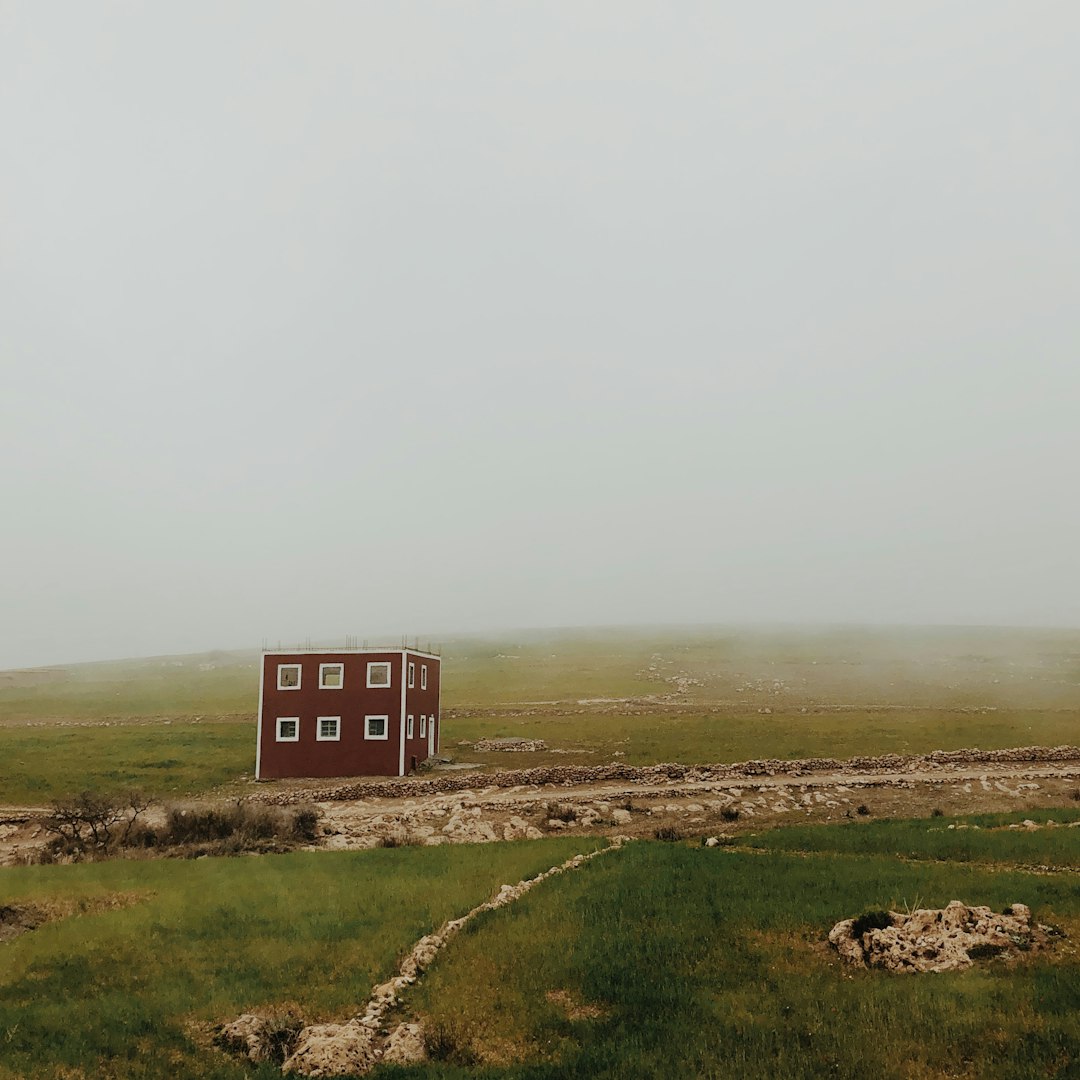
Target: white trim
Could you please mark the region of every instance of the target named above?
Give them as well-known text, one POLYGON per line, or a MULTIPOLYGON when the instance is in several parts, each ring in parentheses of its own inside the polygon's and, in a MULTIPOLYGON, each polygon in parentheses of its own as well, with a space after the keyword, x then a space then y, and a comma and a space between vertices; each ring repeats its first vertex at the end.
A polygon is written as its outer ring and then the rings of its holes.
POLYGON ((428 669, 426 664, 421 664, 421 690, 427 690, 427 673, 428 669))
POLYGON ((282 691, 298 690, 301 688, 302 676, 302 664, 298 663, 290 664, 277 664, 277 690, 282 691), (297 671, 297 681, 295 686, 282 686, 282 671, 289 668, 295 668, 297 671))
POLYGON ((415 661, 407 661, 408 679, 408 688, 411 689, 415 688, 415 661))
POLYGON ((436 734, 434 752, 439 753, 441 746, 441 659, 437 660, 439 681, 438 686, 438 693, 436 719, 436 734))
POLYGON ((400 701, 398 717, 399 725, 399 776, 405 776, 405 747, 406 741, 404 720, 406 707, 406 696, 407 692, 405 675, 406 669, 406 654, 404 649, 401 654, 401 680, 400 701))
POLYGON ((346 655, 372 655, 395 656, 405 653, 438 661, 442 659, 442 655, 411 648, 403 649, 399 647, 381 648, 336 648, 332 647, 322 648, 314 647, 306 648, 264 650, 262 656, 290 656, 305 655, 310 656, 323 655, 327 656, 346 655))
POLYGON ((316 719, 316 741, 320 742, 327 741, 340 741, 341 721, 341 716, 318 716, 316 719), (335 733, 332 735, 323 735, 321 729, 323 722, 333 721, 335 725, 335 733))
POLYGON ((427 737, 427 718, 426 714, 420 714, 419 738, 424 739, 427 737))
POLYGON ((390 689, 392 686, 392 673, 391 669, 392 661, 372 661, 367 663, 366 676, 366 688, 390 689), (371 681, 372 677, 372 669, 376 667, 386 667, 387 681, 384 683, 374 683, 371 681))
POLYGON ((406 738, 410 739, 414 738, 414 714, 408 714, 407 719, 406 738))
POLYGON ((318 688, 326 690, 340 690, 344 688, 344 675, 345 667, 344 662, 340 661, 332 662, 320 663, 319 667, 318 688), (325 685, 324 680, 324 670, 328 668, 340 668, 340 679, 338 685, 334 686, 325 685))
POLYGON ((389 728, 389 716, 385 714, 373 714, 364 716, 364 740, 379 740, 384 741, 388 740, 389 728), (373 735, 369 733, 369 720, 382 720, 384 723, 384 730, 382 735, 373 735))
POLYGON ((262 739, 264 687, 266 660, 262 659, 260 663, 259 696, 257 727, 257 738, 255 772, 255 781, 261 780, 261 751, 262 739))
POLYGON ((276 742, 299 742, 300 734, 300 717, 278 717, 276 720, 276 742), (283 737, 281 733, 281 725, 285 722, 291 722, 296 724, 296 732, 294 736, 290 737, 283 737))

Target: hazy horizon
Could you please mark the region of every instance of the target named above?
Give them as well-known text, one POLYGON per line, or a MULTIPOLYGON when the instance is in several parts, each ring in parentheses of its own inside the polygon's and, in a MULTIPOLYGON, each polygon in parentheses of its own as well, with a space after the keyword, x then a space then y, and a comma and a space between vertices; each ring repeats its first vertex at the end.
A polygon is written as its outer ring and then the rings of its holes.
POLYGON ((139 6, 0 3, 0 454, 0 669, 233 648, 339 634, 420 638, 550 627, 691 625, 1080 627, 1080 357, 1080 68, 1080 8, 1012 2, 785 3, 754 9, 699 3, 381 5, 254 3, 139 6))
POLYGON ((875 640, 905 647, 917 644, 928 646, 932 639, 943 639, 957 646, 975 644, 976 637, 1001 646, 1003 637, 1015 637, 1012 646, 1021 653, 1031 643, 1027 638, 1045 635, 1077 638, 1080 647, 1080 628, 1068 626, 1012 626, 1004 625, 831 623, 827 624, 779 622, 761 623, 697 623, 612 624, 521 627, 489 627, 467 632, 446 631, 440 634, 371 634, 317 634, 262 640, 252 644, 220 643, 170 652, 73 657, 48 663, 19 665, 0 669, 0 673, 88 665, 151 661, 186 656, 233 655, 246 653, 333 650, 339 648, 398 648, 403 638, 407 647, 432 648, 443 652, 468 642, 533 645, 543 640, 594 640, 626 635, 638 646, 651 635, 655 635, 658 647, 671 646, 672 639, 694 641, 715 636, 729 636, 737 640, 737 649, 759 644, 755 639, 772 638, 808 647, 815 638, 825 641, 838 635, 863 634, 863 645, 875 640))

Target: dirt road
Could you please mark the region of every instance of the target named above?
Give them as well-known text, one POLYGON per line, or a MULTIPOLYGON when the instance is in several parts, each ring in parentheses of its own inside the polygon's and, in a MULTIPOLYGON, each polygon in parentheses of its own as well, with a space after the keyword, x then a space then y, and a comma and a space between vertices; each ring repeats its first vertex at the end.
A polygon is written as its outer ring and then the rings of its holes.
POLYGON ((1080 789, 1080 761, 1056 764, 1006 762, 930 769, 901 769, 886 771, 832 770, 825 772, 737 778, 671 779, 661 782, 624 780, 552 785, 485 786, 432 795, 319 801, 325 837, 321 846, 344 849, 411 843, 479 842, 539 837, 572 830, 607 835, 654 836, 658 830, 675 829, 687 835, 733 832, 793 821, 839 822, 847 818, 929 816, 936 808, 949 815, 1076 805, 1072 795, 1080 789))
MULTIPOLYGON (((757 763, 742 775, 723 775, 736 767, 648 766, 629 778, 557 783, 507 783, 522 774, 428 775, 434 779, 348 786, 359 797, 341 798, 341 788, 328 791, 313 781, 276 791, 257 790, 250 797, 267 802, 315 801, 322 812, 320 849, 343 850, 407 844, 433 844, 511 840, 567 833, 652 837, 662 830, 675 830, 684 835, 725 834, 795 821, 839 822, 846 819, 929 816, 936 809, 948 815, 1054 807, 1076 807, 1080 796, 1080 760, 1066 753, 1065 760, 1045 760, 1056 751, 1039 749, 1018 760, 1019 751, 1002 751, 1008 760, 934 763, 932 755, 904 762, 898 768, 862 768, 863 758, 818 769, 815 762, 783 762, 781 772, 761 771, 757 763), (453 790, 436 790, 444 782, 453 790)), ((0 807, 0 866, 26 861, 46 840, 46 807, 0 807)))

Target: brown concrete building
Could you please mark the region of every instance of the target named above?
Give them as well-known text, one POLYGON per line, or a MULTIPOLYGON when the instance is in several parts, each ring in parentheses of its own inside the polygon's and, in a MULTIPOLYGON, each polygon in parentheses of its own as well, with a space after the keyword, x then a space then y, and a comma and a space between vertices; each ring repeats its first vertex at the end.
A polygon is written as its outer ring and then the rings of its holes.
POLYGON ((267 652, 262 657, 255 779, 290 777, 339 777, 365 775, 405 775, 440 749, 440 657, 411 649, 370 650, 346 649, 329 651, 267 652))

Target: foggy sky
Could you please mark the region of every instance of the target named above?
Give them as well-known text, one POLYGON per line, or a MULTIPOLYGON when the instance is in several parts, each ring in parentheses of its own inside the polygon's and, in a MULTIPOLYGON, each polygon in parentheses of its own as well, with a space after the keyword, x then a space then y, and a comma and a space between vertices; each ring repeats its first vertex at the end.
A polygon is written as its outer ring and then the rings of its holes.
POLYGON ((0 668, 337 635, 427 635, 503 627, 746 620, 1080 625, 1080 209, 1080 10, 1074 2, 612 2, 24 3, 0 4, 0 668))

